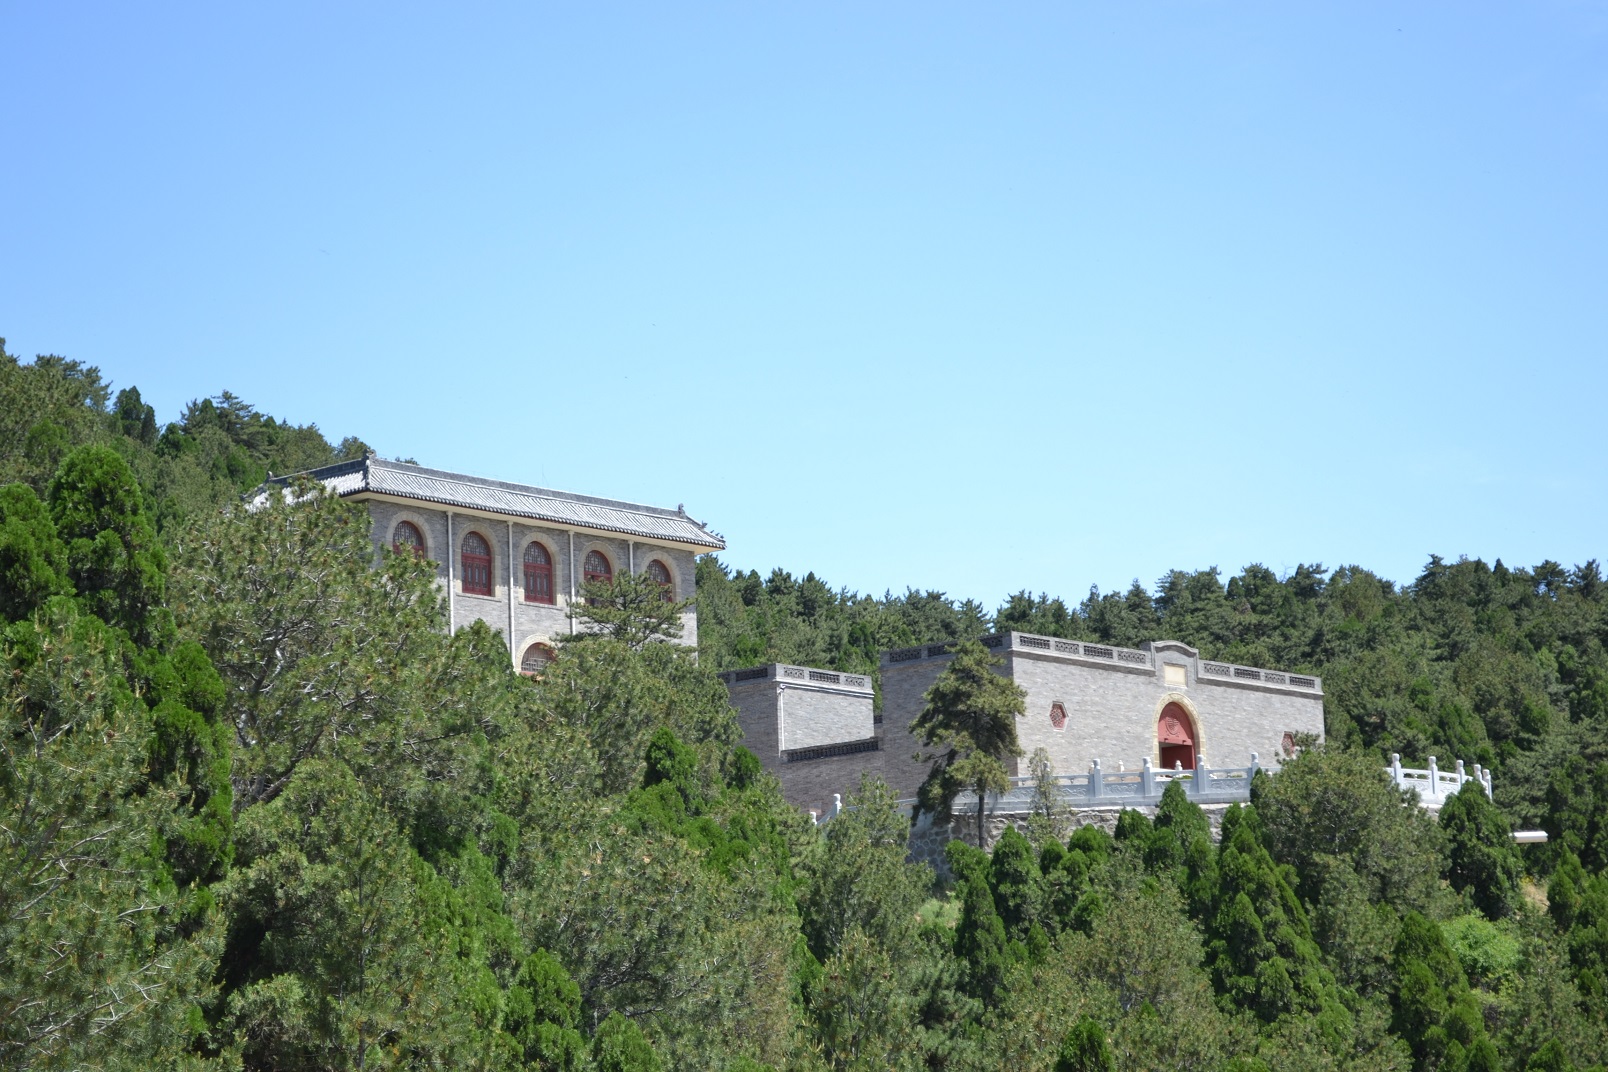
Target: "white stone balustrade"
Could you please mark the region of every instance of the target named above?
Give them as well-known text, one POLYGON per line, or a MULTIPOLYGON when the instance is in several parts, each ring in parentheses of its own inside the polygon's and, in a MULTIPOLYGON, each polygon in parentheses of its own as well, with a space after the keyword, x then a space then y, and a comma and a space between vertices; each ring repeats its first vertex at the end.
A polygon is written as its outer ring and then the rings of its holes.
MULTIPOLYGON (((1147 757, 1138 770, 1107 771, 1097 759, 1086 773, 1054 776, 1053 782, 1061 802, 1072 809, 1138 808, 1158 806, 1169 782, 1180 780, 1189 799, 1199 804, 1224 804, 1249 802, 1251 780, 1261 767, 1258 754, 1252 752, 1250 765, 1241 767, 1211 768, 1204 757, 1198 758, 1196 770, 1155 769, 1147 757)), ((1428 769, 1402 768, 1398 754, 1392 754, 1390 767, 1384 768, 1397 788, 1416 791, 1421 806, 1437 811, 1447 799, 1472 781, 1491 797, 1491 773, 1475 763, 1470 770, 1460 759, 1452 772, 1440 772, 1436 757, 1430 756, 1428 769)), ((986 815, 1026 814, 1032 810, 1035 785, 1032 776, 1013 777, 1011 789, 1002 794, 990 794, 985 804, 986 815)), ((966 793, 957 799, 956 812, 968 811, 966 793)), ((908 811, 915 807, 914 797, 897 802, 908 811)))
POLYGON ((1448 797, 1458 792, 1470 781, 1476 782, 1490 799, 1492 795, 1491 774, 1477 763, 1473 764, 1471 773, 1466 767, 1464 761, 1458 759, 1452 772, 1440 772, 1437 757, 1428 756, 1428 767, 1424 769, 1403 768, 1398 754, 1393 753, 1388 771, 1394 784, 1400 789, 1416 791, 1421 805, 1437 811, 1448 797))

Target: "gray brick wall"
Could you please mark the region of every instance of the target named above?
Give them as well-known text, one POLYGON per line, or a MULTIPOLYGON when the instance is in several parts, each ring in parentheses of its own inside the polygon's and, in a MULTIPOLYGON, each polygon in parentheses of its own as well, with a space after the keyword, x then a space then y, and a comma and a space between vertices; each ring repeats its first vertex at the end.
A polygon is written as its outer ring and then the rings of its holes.
POLYGON ((778 686, 778 722, 780 726, 780 747, 784 752, 840 743, 866 740, 872 737, 874 730, 872 697, 870 693, 855 694, 802 687, 783 683, 778 686))
POLYGON ((879 753, 860 753, 852 755, 826 758, 784 764, 776 772, 781 781, 785 800, 802 810, 812 810, 823 815, 830 812, 835 794, 847 800, 850 794, 858 791, 863 773, 876 773, 875 759, 879 753))
POLYGON ((913 756, 925 746, 910 733, 910 724, 925 706, 924 696, 948 663, 947 657, 883 665, 881 672, 883 707, 881 776, 899 798, 913 797, 930 770, 930 763, 917 761, 913 756))
POLYGON ((727 686, 730 702, 736 711, 743 736, 742 744, 756 755, 767 768, 776 771, 781 766, 776 701, 775 682, 763 679, 727 686))
POLYGON ((846 796, 858 788, 862 771, 878 772, 880 752, 858 752, 847 755, 799 759, 799 750, 866 741, 874 737, 874 696, 869 678, 857 677, 864 685, 802 681, 787 677, 787 673, 829 674, 839 682, 857 676, 773 664, 763 669, 765 676, 738 681, 736 671, 722 674, 743 735, 743 742, 780 781, 785 799, 797 807, 824 813, 830 809, 834 794, 846 796))

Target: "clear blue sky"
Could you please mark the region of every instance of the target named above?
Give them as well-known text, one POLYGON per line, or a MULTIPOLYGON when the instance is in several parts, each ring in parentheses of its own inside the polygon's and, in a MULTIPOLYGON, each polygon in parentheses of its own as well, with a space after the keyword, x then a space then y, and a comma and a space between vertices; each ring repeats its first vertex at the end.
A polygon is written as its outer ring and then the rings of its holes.
POLYGON ((1432 552, 1529 563, 1607 558, 1603 418, 1608 350, 1608 8, 1584 4, 1226 4, 122 5, 41 4, 0 2, 6 74, 0 97, 0 332, 12 353, 54 352, 99 365, 118 386, 137 385, 165 422, 189 399, 230 389, 265 411, 438 467, 671 506, 680 502, 729 538, 732 565, 808 571, 860 590, 936 588, 994 605, 1016 588, 1079 596, 1178 568, 1360 564, 1407 582, 1432 552))

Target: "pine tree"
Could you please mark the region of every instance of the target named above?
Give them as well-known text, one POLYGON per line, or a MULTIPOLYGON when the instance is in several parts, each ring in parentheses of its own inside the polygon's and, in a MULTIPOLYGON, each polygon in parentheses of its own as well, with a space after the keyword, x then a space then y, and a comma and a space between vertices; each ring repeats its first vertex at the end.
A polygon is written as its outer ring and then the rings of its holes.
POLYGON ((661 1072, 663 1064, 651 1044, 636 1023, 617 1013, 612 1013, 599 1027, 593 1039, 592 1055, 595 1072, 661 1072))
POLYGON ((921 1065, 917 1043, 916 1002, 899 967, 885 948, 854 926, 850 927, 838 950, 825 961, 810 998, 811 1017, 829 1068, 856 1072, 876 1070, 919 1069, 921 1065))
POLYGON ((932 880, 931 867, 908 862, 909 821, 895 805, 893 795, 883 782, 864 777, 858 792, 849 797, 846 808, 827 825, 824 840, 801 866, 803 883, 798 895, 802 930, 812 953, 823 961, 838 951, 850 929, 857 927, 870 940, 889 952, 896 963, 905 962, 915 954, 916 914, 932 880))
POLYGON ((108 446, 84 446, 68 454, 50 485, 49 498, 55 528, 66 549, 67 574, 87 610, 143 642, 162 629, 159 621, 153 619, 152 611, 162 603, 167 570, 166 554, 157 540, 155 529, 145 509, 139 487, 126 461, 108 446))
POLYGON ((1471 782, 1444 803, 1440 812, 1440 825, 1447 838, 1448 863, 1447 876, 1453 888, 1468 895, 1480 911, 1493 921, 1509 916, 1518 910, 1522 899, 1520 884, 1523 867, 1511 837, 1511 827, 1508 821, 1489 799, 1480 785, 1471 782))
POLYGON ((518 1042, 526 1062, 545 1072, 582 1072, 587 1062, 587 1046, 578 1028, 581 1013, 579 988, 564 970, 561 964, 544 949, 538 949, 521 965, 516 983, 508 990, 508 1007, 504 1027, 518 1042))
POLYGON ((1116 1062, 1106 1038, 1105 1032, 1098 1022, 1089 1017, 1085 1016, 1069 1031, 1061 1046, 1053 1072, 1116 1072, 1116 1062))
POLYGON ((922 807, 940 817, 949 816, 955 797, 964 790, 977 795, 977 844, 983 845, 986 794, 1005 791, 1011 786, 1003 761, 1021 755, 1015 721, 1025 711, 1025 693, 1012 681, 994 672, 1001 663, 981 642, 973 640, 956 644, 952 660, 926 694, 926 706, 912 724, 910 732, 927 745, 937 748, 930 773, 918 792, 922 807))
POLYGON ((28 617, 50 597, 70 593, 71 586, 67 579, 66 549, 60 540, 48 510, 30 487, 20 483, 0 487, 0 622, 16 621, 28 617))
POLYGON ((462 986, 449 920, 429 911, 431 889, 440 879, 417 855, 381 801, 341 762, 316 758, 300 765, 281 795, 243 812, 236 832, 240 861, 226 888, 233 921, 224 969, 233 982, 226 1026, 240 1045, 248 1067, 395 1067, 408 1064, 461 1065, 478 1046, 468 1002, 473 992, 462 986))
POLYGON ((563 638, 565 644, 579 643, 595 637, 607 637, 637 651, 651 643, 679 638, 683 632, 682 615, 692 607, 693 600, 673 601, 666 589, 646 575, 621 572, 608 581, 587 581, 582 588, 582 601, 575 612, 583 626, 580 630, 563 638))
POLYGON ((1027 837, 1037 847, 1057 842, 1066 832, 1069 810, 1055 776, 1055 769, 1048 750, 1037 747, 1029 757, 1028 770, 1033 780, 1033 793, 1027 825, 1027 837))
POLYGON ((1225 814, 1218 864, 1219 878, 1208 923, 1207 960, 1226 1008, 1247 1008, 1268 1024, 1289 1013, 1317 1015, 1326 1034, 1337 1043, 1349 1028, 1349 1020, 1310 932, 1305 911, 1288 882, 1257 836, 1257 820, 1254 808, 1234 806, 1225 814))
POLYGON ((1045 924, 1047 891, 1044 877, 1029 841, 1012 826, 1007 826, 994 848, 989 864, 988 881, 993 892, 996 909, 1009 935, 1019 941, 1027 941, 1031 931, 1045 924))
POLYGON ((954 951, 963 962, 966 987, 971 994, 986 1003, 994 999, 1011 967, 1026 957, 1026 949, 1022 944, 1011 940, 999 915, 984 870, 974 870, 960 880, 959 898, 961 902, 960 918, 956 929, 954 951))
POLYGON ((1479 1004, 1468 988, 1466 977, 1437 923, 1411 911, 1403 919, 1393 958, 1397 980, 1392 1027, 1412 1047, 1417 1069, 1430 1070, 1442 1067, 1463 1068, 1474 1054, 1483 1062, 1488 1060, 1488 1043, 1479 1004))
POLYGON ((1204 919, 1217 884, 1216 859, 1209 822, 1201 808, 1188 798, 1180 781, 1171 781, 1166 787, 1150 832, 1144 839, 1144 859, 1147 868, 1154 872, 1170 875, 1184 894, 1196 919, 1204 919))
POLYGON ((188 912, 162 853, 163 837, 185 821, 186 809, 168 784, 151 781, 146 765, 152 718, 123 673, 125 643, 116 631, 64 601, 54 601, 37 621, 14 624, 3 636, 4 691, 0 698, 0 1065, 8 1068, 121 1066, 170 1067, 184 1055, 201 1025, 191 1019, 191 1007, 209 997, 216 960, 216 916, 205 905, 188 912))

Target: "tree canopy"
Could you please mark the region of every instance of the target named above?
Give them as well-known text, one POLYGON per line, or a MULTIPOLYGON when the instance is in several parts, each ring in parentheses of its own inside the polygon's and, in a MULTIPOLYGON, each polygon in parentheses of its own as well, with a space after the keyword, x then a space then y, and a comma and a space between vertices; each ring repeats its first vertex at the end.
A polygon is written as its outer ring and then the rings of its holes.
POLYGON ((409 556, 375 552, 364 509, 303 488, 248 511, 238 497, 265 477, 364 453, 364 444, 266 416, 224 391, 163 422, 132 386, 114 390, 94 367, 56 356, 24 363, 0 349, 0 1066, 10 1068, 731 1070, 1191 1069, 1206 1072, 1519 1072, 1601 1068, 1608 1052, 1608 595, 1596 564, 1519 567, 1435 558, 1402 586, 1357 567, 1180 571, 1076 602, 1021 590, 994 611, 917 587, 873 597, 833 588, 817 575, 735 570, 709 555, 698 562, 699 647, 673 643, 684 607, 635 576, 589 592, 579 627, 539 679, 516 674, 507 638, 480 622, 449 635, 431 570, 409 556), (908 858, 909 821, 885 785, 866 779, 820 827, 791 807, 742 738, 716 671, 772 658, 871 674, 882 649, 924 643, 957 646, 920 722, 935 759, 924 797, 933 807, 999 787, 1021 703, 975 638, 997 627, 1126 645, 1172 636, 1215 658, 1324 675, 1327 739, 1254 781, 1251 805, 1208 814, 1172 785, 1153 815, 1121 812, 1109 833, 1058 810, 1041 757, 1035 820, 987 845, 949 844, 944 877, 908 858), (1495 772, 1495 800, 1470 787, 1429 814, 1383 776, 1389 752, 1480 761, 1495 772), (1545 827, 1550 845, 1516 848, 1514 827, 1545 827))

